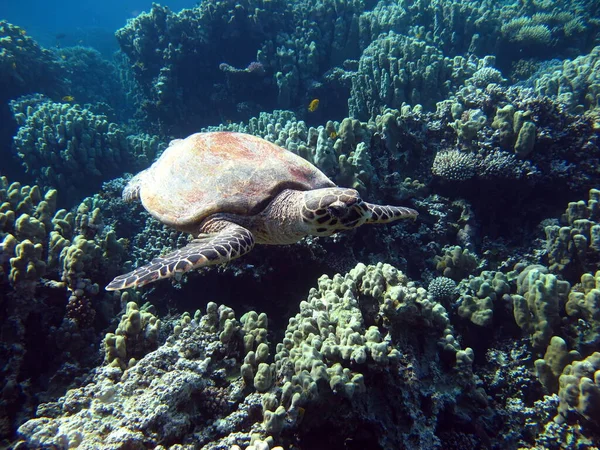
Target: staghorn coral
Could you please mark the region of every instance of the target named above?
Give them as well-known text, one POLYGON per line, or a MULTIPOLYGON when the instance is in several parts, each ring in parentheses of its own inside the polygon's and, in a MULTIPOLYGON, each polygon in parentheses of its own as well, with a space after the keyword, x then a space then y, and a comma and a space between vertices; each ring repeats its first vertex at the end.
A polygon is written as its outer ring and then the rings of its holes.
POLYGON ((477 167, 477 157, 471 154, 466 153, 456 149, 449 150, 437 153, 432 165, 431 171, 433 175, 437 176, 450 181, 465 181, 471 179, 476 175, 477 167))
MULTIPOLYGON (((520 50, 527 55, 533 55, 535 49, 552 47, 557 51, 562 51, 562 46, 574 45, 597 32, 598 24, 589 19, 591 10, 597 9, 596 5, 583 6, 575 2, 558 7, 550 2, 538 2, 535 9, 525 3, 521 5, 520 11, 513 11, 509 19, 501 27, 500 32, 502 40, 507 42, 506 50, 520 50)), ((506 13, 511 9, 504 8, 505 16, 509 17, 506 13)))
POLYGON ((530 17, 517 17, 506 23, 502 26, 501 31, 505 39, 509 40, 511 42, 523 45, 540 45, 549 44, 551 40, 551 32, 547 25, 543 24, 536 24, 530 17))

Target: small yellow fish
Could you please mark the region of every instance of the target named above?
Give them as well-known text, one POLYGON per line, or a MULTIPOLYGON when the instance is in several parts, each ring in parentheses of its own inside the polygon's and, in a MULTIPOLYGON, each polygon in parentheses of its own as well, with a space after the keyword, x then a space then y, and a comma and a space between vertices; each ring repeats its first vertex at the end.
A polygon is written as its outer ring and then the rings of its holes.
POLYGON ((330 134, 330 138, 334 140, 337 138, 337 132, 335 131, 331 131, 330 134))
POLYGON ((61 59, 64 60, 68 59, 67 58, 67 56, 65 55, 61 55, 61 59))
POLYGON ((21 35, 25 35, 26 34, 26 30, 24 29, 20 29, 19 32, 21 35))
POLYGON ((70 95, 65 95, 67 96, 62 97, 62 101, 69 102, 70 102, 74 101, 74 97, 70 95))
POLYGON ((319 105, 319 99, 315 98, 309 103, 308 108, 307 108, 309 112, 313 112, 316 111, 319 105))

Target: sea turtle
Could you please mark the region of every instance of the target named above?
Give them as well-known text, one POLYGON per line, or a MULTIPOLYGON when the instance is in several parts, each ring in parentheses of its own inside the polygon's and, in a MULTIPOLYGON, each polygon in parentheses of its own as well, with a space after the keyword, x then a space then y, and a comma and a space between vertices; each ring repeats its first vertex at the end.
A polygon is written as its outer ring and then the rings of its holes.
POLYGON ((195 133, 184 139, 172 141, 157 161, 131 179, 123 192, 124 200, 140 200, 147 211, 164 224, 192 234, 195 238, 182 248, 157 258, 131 272, 117 277, 107 285, 106 290, 118 290, 147 284, 163 278, 171 277, 200 267, 228 262, 251 251, 255 243, 281 245, 296 243, 307 235, 328 236, 340 231, 355 228, 365 223, 385 223, 405 218, 416 218, 417 212, 410 208, 369 204, 363 201, 356 190, 337 186, 317 168, 301 157, 261 138, 246 134, 233 132, 195 133))

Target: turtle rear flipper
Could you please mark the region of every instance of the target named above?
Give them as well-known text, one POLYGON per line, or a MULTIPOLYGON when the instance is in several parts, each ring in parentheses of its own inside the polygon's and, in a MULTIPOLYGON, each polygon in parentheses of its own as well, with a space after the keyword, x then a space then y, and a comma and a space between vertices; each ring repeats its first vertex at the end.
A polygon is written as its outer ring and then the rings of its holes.
POLYGON ((109 291, 118 290, 134 287, 139 287, 163 278, 172 277, 200 267, 224 263, 248 253, 253 248, 255 240, 251 232, 244 227, 231 223, 218 232, 200 236, 183 247, 164 256, 155 258, 148 264, 140 267, 131 272, 117 277, 104 288, 109 291))
POLYGON ((123 190, 122 195, 122 199, 126 202, 130 202, 135 200, 139 200, 140 196, 140 189, 144 180, 145 175, 146 177, 147 170, 143 170, 132 178, 127 184, 123 190))

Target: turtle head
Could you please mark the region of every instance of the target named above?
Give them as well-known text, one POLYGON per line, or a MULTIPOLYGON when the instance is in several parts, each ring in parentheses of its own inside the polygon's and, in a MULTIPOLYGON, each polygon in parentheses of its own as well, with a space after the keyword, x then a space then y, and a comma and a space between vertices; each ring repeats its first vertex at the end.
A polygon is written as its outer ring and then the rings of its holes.
POLYGON ((301 210, 302 220, 307 228, 307 234, 318 236, 329 236, 339 231, 355 228, 367 223, 388 223, 404 218, 414 218, 419 214, 414 210, 409 208, 390 206, 376 205, 365 202, 361 199, 360 194, 354 189, 333 187, 313 190, 304 192, 304 200, 301 210))

